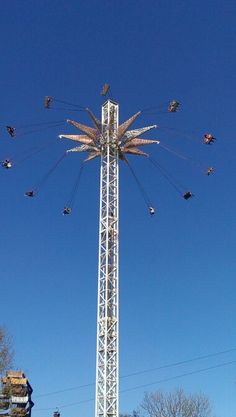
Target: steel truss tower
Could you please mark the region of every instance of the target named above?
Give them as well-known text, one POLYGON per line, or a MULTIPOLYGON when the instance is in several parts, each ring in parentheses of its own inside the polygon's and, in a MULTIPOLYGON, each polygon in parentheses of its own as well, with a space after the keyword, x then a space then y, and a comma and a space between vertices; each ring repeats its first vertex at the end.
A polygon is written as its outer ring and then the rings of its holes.
POLYGON ((118 342, 119 338, 118 317, 119 313, 118 268, 118 202, 119 198, 118 175, 118 148, 116 139, 118 127, 118 104, 108 100, 102 107, 102 135, 101 144, 102 148, 101 163, 100 186, 100 214, 99 247, 98 288, 97 339, 96 394, 96 417, 119 416, 118 398, 119 386, 119 349, 118 342))
POLYGON ((140 150, 137 146, 159 143, 160 141, 137 138, 143 133, 158 126, 155 125, 128 131, 129 127, 141 113, 139 112, 119 126, 119 105, 111 100, 107 100, 102 107, 102 121, 98 120, 91 111, 87 109, 89 115, 95 127, 93 128, 68 119, 68 122, 83 132, 83 135, 60 135, 60 137, 76 141, 83 144, 67 151, 68 152, 88 152, 87 161, 101 156, 100 183, 100 210, 99 243, 98 288, 97 334, 96 388, 96 404, 95 417, 119 417, 119 261, 119 158, 127 163, 126 154, 149 156, 140 150))

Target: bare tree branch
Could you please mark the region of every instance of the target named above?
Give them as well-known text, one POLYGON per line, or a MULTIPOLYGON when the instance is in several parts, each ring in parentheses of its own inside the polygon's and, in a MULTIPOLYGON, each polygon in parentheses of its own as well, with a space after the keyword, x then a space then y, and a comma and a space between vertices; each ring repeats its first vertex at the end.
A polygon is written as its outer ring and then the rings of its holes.
POLYGON ((4 327, 0 326, 0 375, 7 369, 12 365, 13 356, 12 341, 9 335, 4 327))
POLYGON ((146 393, 140 407, 145 417, 211 417, 211 407, 210 403, 208 399, 205 395, 201 394, 193 394, 187 395, 181 388, 173 392, 165 394, 161 391, 150 393, 146 393))

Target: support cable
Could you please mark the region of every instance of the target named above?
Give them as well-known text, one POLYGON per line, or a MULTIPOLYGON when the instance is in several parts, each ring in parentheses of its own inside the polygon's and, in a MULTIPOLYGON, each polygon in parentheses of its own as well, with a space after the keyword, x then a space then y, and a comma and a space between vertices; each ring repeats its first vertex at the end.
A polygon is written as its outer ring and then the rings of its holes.
POLYGON ((63 154, 49 170, 41 179, 38 183, 37 182, 33 188, 35 194, 37 194, 40 189, 45 185, 45 183, 48 179, 54 172, 57 168, 58 166, 66 156, 67 154, 65 151, 63 154))
POLYGON ((142 113, 145 115, 156 115, 165 114, 169 114, 169 111, 167 110, 158 110, 160 111, 148 112, 142 113))
POLYGON ((108 96, 109 99, 113 100, 114 95, 113 94, 111 87, 110 87, 109 91, 108 96))
MULTIPOLYGON (((17 131, 19 129, 24 129, 30 127, 40 126, 55 125, 63 123, 67 122, 66 121, 65 119, 61 120, 54 120, 50 122, 43 122, 33 123, 27 124, 29 123, 22 125, 17 125, 16 127, 17 131)), ((1 127, 5 127, 7 126, 5 122, 5 124, 1 123, 0 126, 1 127)))
POLYGON ((148 210, 151 206, 152 208, 152 204, 148 195, 138 178, 130 164, 126 157, 125 161, 127 164, 138 186, 140 192, 144 200, 144 201, 148 208, 148 210))
POLYGON ((184 160, 187 160, 197 167, 202 171, 205 172, 203 165, 201 164, 197 161, 192 158, 185 155, 184 155, 178 151, 177 151, 170 147, 161 143, 160 142, 159 146, 164 149, 176 156, 184 160))
POLYGON ((65 118, 64 120, 37 123, 21 125, 13 126, 15 127, 8 126, 1 124, 2 127, 7 128, 9 134, 9 129, 12 129, 15 133, 10 135, 14 138, 19 136, 23 136, 29 134, 39 132, 56 127, 64 125, 66 122, 65 118), (27 130, 31 128, 36 128, 32 130, 27 130))
POLYGON ((182 185, 173 180, 171 176, 168 173, 157 161, 150 157, 149 156, 149 160, 155 168, 159 170, 163 176, 176 191, 182 196, 184 188, 182 185))
POLYGON ((165 126, 159 126, 160 129, 164 130, 176 135, 181 135, 187 137, 187 138, 192 140, 196 140, 196 136, 201 134, 200 131, 194 130, 196 131, 191 131, 181 130, 176 128, 165 126))
POLYGON ((41 122, 29 124, 21 125, 16 126, 17 129, 27 128, 40 126, 55 125, 61 124, 66 122, 66 121, 64 118, 63 120, 51 121, 45 122, 41 122))
POLYGON ((55 138, 54 140, 40 147, 36 146, 32 147, 26 152, 22 152, 15 154, 13 152, 13 157, 9 158, 12 162, 13 162, 14 166, 19 166, 23 164, 24 162, 47 149, 50 147, 54 146, 56 143, 55 138))
POLYGON ((160 142, 159 146, 173 154, 181 158, 182 159, 186 160, 191 159, 178 152, 166 145, 164 145, 161 143, 160 142))
POLYGON ((165 107, 167 110, 169 102, 165 102, 161 104, 159 104, 159 105, 146 108, 142 109, 141 112, 147 114, 148 114, 149 111, 153 111, 158 110, 156 111, 163 110, 165 107))
POLYGON ((58 123, 48 126, 47 126, 40 128, 27 131, 21 133, 17 135, 17 137, 22 136, 28 135, 29 134, 41 132, 46 130, 50 129, 64 125, 65 121, 58 123))
POLYGON ((59 111, 57 110, 61 111, 60 110, 72 112, 83 112, 84 110, 84 112, 87 110, 83 109, 78 109, 80 108, 76 109, 71 108, 55 107, 50 107, 50 110, 55 110, 59 111))
POLYGON ((53 97, 53 101, 67 105, 79 108, 82 110, 85 110, 85 106, 84 106, 77 104, 69 102, 59 99, 53 97))
POLYGON ((50 147, 56 144, 55 140, 51 141, 47 144, 40 147, 34 147, 29 150, 22 158, 17 161, 17 157, 13 159, 16 160, 15 165, 19 166, 20 165, 27 160, 39 153, 40 153, 50 147))
POLYGON ((79 172, 78 174, 75 182, 71 192, 70 197, 67 203, 67 207, 73 208, 75 201, 76 196, 80 182, 82 174, 84 167, 84 163, 83 161, 80 167, 79 172))

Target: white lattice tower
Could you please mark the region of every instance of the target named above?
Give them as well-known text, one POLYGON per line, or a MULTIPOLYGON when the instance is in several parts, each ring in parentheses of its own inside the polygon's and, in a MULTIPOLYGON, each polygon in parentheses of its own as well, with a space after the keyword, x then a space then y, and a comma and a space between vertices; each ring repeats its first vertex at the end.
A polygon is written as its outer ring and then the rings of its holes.
POLYGON ((119 126, 119 105, 111 100, 107 100, 102 107, 102 121, 98 120, 91 111, 87 109, 95 127, 93 128, 68 119, 71 124, 82 131, 84 135, 60 135, 60 137, 76 141, 83 144, 67 151, 68 152, 87 152, 89 155, 86 160, 90 160, 99 156, 101 157, 100 179, 100 210, 99 235, 98 294, 97 329, 96 392, 96 400, 95 417, 119 417, 119 159, 126 161, 126 154, 149 156, 140 150, 137 146, 159 143, 159 141, 137 138, 143 133, 158 126, 155 125, 128 131, 129 126, 136 120, 140 113, 138 112, 125 122, 119 126))
POLYGON ((97 349, 96 384, 96 416, 104 417, 112 416, 116 417, 119 415, 118 402, 119 379, 118 372, 119 367, 118 324, 119 305, 118 300, 119 296, 118 285, 118 195, 119 191, 118 182, 118 148, 116 139, 118 126, 118 104, 108 101, 102 106, 102 144, 100 187, 100 219, 99 242, 98 294, 97 349))

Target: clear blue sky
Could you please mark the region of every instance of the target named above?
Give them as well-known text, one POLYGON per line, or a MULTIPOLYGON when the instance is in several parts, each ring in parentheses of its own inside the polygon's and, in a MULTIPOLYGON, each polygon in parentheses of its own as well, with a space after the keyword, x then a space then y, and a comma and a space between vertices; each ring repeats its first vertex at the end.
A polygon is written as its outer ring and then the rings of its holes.
MULTIPOLYGON (((235 209, 235 77, 236 5, 234 0, 195 1, 145 0, 13 0, 2 2, 0 15, 1 103, 0 124, 19 125, 71 118, 90 123, 85 113, 47 111, 43 107, 43 96, 50 95, 90 107, 99 117, 102 99, 99 93, 103 82, 111 83, 113 97, 120 105, 121 122, 138 110, 177 99, 182 105, 179 114, 141 115, 134 127, 156 124, 196 132, 191 138, 181 134, 174 135, 160 129, 148 135, 216 169, 214 175, 207 177, 186 160, 182 160, 155 146, 149 149, 158 161, 196 196, 190 201, 183 200, 145 159, 129 158, 156 208, 156 217, 150 218, 136 185, 126 166, 121 163, 120 230, 120 284, 121 288, 120 371, 123 375, 236 347, 235 318, 236 314, 235 293, 235 209), (218 141, 211 147, 202 145, 202 133, 213 132, 218 141)), ((34 389, 34 417, 51 416, 54 408, 94 398, 94 386, 41 397, 46 393, 95 382, 95 350, 96 328, 99 175, 99 160, 86 165, 72 216, 62 217, 61 212, 78 170, 79 155, 70 155, 33 201, 22 196, 52 165, 70 143, 57 142, 57 134, 75 132, 71 126, 62 127, 11 139, 1 126, 0 149, 1 160, 9 156, 19 160, 31 148, 55 140, 55 145, 8 171, 1 169, 1 324, 5 324, 15 340, 15 366, 25 370, 34 389)), ((222 417, 236 417, 236 368, 234 364, 122 393, 120 404, 121 412, 131 412, 142 400, 144 391, 160 389, 167 390, 181 386, 188 392, 205 392, 213 402, 215 415, 222 417)), ((155 371, 121 380, 121 390, 127 389, 224 363, 236 360, 236 351, 230 353, 172 368, 155 371)), ((62 417, 89 417, 94 415, 94 401, 61 408, 62 417)))

